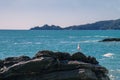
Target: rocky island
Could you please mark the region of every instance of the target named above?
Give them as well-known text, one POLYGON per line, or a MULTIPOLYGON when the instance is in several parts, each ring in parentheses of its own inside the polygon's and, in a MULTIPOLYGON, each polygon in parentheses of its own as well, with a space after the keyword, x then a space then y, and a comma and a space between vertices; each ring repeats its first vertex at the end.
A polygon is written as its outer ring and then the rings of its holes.
POLYGON ((106 38, 98 42, 114 42, 112 41, 116 42, 120 42, 120 38, 106 38))
POLYGON ((104 67, 100 65, 96 58, 89 56, 87 56, 80 52, 77 52, 71 55, 69 53, 63 52, 56 52, 45 50, 41 51, 40 51, 32 58, 31 58, 27 56, 13 57, 9 57, 2 60, 0 60, 0 80, 110 80, 108 76, 107 77, 108 71, 105 67, 104 67))

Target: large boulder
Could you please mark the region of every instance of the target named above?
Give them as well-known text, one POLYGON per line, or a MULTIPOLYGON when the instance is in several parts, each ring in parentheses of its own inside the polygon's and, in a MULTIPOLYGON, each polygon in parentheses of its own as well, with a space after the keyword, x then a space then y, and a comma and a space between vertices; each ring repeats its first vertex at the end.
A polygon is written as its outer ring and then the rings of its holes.
POLYGON ((47 50, 45 50, 41 51, 37 52, 37 53, 34 58, 47 57, 51 57, 56 58, 60 60, 70 60, 71 56, 69 53, 63 52, 55 52, 47 50))
POLYGON ((74 53, 71 57, 72 60, 76 60, 88 63, 95 64, 99 64, 99 63, 96 59, 95 57, 88 56, 88 57, 81 52, 78 52, 74 53))
MULTIPOLYGON (((39 51, 35 56, 33 59, 29 59, 29 57, 11 57, 7 58, 4 60, 2 61, 9 61, 13 62, 15 60, 19 62, 10 65, 6 67, 2 67, 0 73, 0 80, 110 80, 108 76, 107 77, 108 71, 105 67, 97 64, 96 59, 93 57, 85 56, 83 53, 79 52, 76 53, 71 56, 70 55, 69 53, 60 52, 44 51, 39 51), (19 58, 19 60, 17 59, 19 58), (95 65, 96 63, 97 65, 95 65)), ((3 64, 3 66, 6 66, 6 64, 3 64)), ((1 62, 0 64, 2 64, 1 62)))
POLYGON ((55 57, 60 60, 70 60, 71 59, 71 55, 69 53, 63 52, 55 52, 55 57))
POLYGON ((86 61, 87 57, 81 52, 77 52, 75 53, 71 56, 72 61, 73 60, 77 60, 82 61, 86 61))
POLYGON ((29 74, 33 72, 34 73, 40 73, 44 72, 42 73, 46 72, 47 69, 51 67, 52 69, 53 65, 56 65, 57 63, 58 62, 54 62, 54 59, 50 57, 40 57, 42 58, 27 61, 21 62, 20 62, 9 67, 5 69, 3 69, 5 70, 1 72, 3 77, 6 78, 12 75, 12 76, 16 76, 15 75, 23 73, 24 74, 29 74))
POLYGON ((93 64, 99 64, 99 63, 96 59, 95 57, 88 56, 86 60, 86 62, 93 64))
POLYGON ((58 62, 52 58, 50 57, 40 57, 42 58, 27 61, 25 62, 18 63, 12 66, 0 73, 1 78, 5 80, 109 80, 108 76, 106 75, 108 71, 107 70, 107 69, 99 65, 99 66, 94 65, 87 63, 76 61, 68 61, 68 63, 60 63, 60 65, 58 65, 58 62))
POLYGON ((44 56, 45 57, 54 57, 55 55, 53 51, 45 50, 41 51, 37 52, 37 53, 34 58, 39 58, 44 56))
POLYGON ((3 60, 4 64, 4 66, 6 66, 7 67, 19 62, 31 60, 31 58, 27 56, 22 56, 18 57, 10 57, 6 58, 3 60))

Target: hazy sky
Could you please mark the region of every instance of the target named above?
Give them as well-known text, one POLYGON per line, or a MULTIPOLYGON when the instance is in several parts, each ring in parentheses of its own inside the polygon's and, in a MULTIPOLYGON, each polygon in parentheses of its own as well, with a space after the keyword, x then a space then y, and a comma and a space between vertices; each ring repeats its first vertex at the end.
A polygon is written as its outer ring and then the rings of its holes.
POLYGON ((47 24, 52 25, 50 24, 58 25, 63 27, 73 25, 77 25, 94 22, 96 21, 103 20, 116 19, 120 18, 120 0, 0 0, 0 29, 28 29, 34 26, 38 26, 37 25, 41 26, 45 24, 47 24))

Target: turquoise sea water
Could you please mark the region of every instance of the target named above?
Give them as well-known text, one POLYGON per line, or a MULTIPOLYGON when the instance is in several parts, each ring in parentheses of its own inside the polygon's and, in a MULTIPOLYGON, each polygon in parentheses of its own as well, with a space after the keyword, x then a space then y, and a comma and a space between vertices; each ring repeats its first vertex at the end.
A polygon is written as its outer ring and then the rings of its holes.
POLYGON ((50 50, 57 51, 68 52, 73 53, 78 51, 77 48, 77 44, 80 43, 81 51, 87 55, 93 56, 96 57, 100 64, 108 68, 110 73, 109 75, 111 79, 112 80, 120 80, 120 42, 97 42, 100 40, 111 37, 120 37, 120 31, 115 30, 115 31, 110 30, 106 31, 101 31, 91 30, 93 31, 85 30, 86 31, 82 30, 78 31, 74 30, 70 30, 66 31, 62 30, 54 31, 56 30, 50 31, 51 30, 39 31, 20 30, 0 30, 0 59, 4 59, 6 57, 15 56, 26 55, 32 57, 40 50, 50 50))

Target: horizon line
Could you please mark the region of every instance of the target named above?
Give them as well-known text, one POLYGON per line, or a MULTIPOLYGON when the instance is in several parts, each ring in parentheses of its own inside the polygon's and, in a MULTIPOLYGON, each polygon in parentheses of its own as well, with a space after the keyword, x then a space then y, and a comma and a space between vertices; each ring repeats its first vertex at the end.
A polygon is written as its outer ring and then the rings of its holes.
MULTIPOLYGON (((111 19, 99 20, 93 22, 80 24, 71 25, 71 26, 75 26, 82 25, 90 24, 102 21, 106 21, 115 20, 119 20, 120 18, 116 18, 118 19, 111 19)), ((32 28, 19 29, 11 28, 13 29, 0 29, 1 30, 31 30, 29 29, 39 26, 37 27, 41 27, 45 25, 51 26, 55 24, 50 24, 52 25, 48 24, 44 24, 40 26, 37 25, 37 26, 30 27, 32 28)), ((71 27, 69 26, 63 27, 58 25, 54 25, 57 26, 58 26, 62 28, 71 27)))

